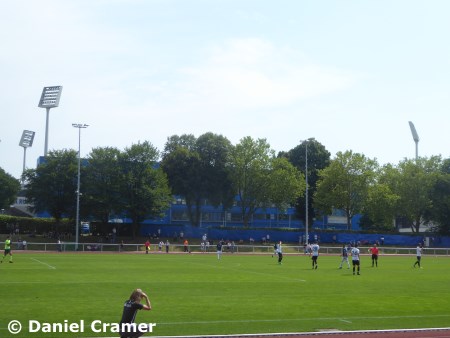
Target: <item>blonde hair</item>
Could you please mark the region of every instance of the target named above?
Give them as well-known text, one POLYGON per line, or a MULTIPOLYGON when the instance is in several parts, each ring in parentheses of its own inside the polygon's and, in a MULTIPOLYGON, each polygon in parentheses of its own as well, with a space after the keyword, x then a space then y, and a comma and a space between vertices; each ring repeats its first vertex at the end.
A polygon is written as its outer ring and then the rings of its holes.
POLYGON ((136 301, 140 301, 141 297, 142 297, 143 293, 141 289, 134 289, 130 297, 130 300, 136 302, 136 301))

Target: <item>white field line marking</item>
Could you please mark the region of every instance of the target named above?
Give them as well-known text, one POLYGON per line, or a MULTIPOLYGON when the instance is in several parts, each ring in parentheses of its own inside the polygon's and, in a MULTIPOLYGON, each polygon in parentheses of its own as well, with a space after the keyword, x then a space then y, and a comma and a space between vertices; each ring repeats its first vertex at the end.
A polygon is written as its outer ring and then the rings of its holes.
MULTIPOLYGON (((173 322, 168 322, 156 323, 159 325, 170 325, 209 324, 232 323, 246 323, 269 322, 281 322, 304 321, 315 321, 319 320, 334 321, 341 321, 341 318, 329 317, 324 317, 320 318, 303 318, 281 319, 266 319, 244 320, 239 320, 207 321, 173 322)), ((390 316, 382 317, 384 316, 370 317, 355 317, 349 319, 356 320, 389 319, 394 319, 417 318, 421 319, 425 318, 429 318, 450 317, 450 314, 445 315, 418 316, 413 315, 411 316, 390 316)), ((450 328, 443 328, 446 329, 450 329, 450 328)))
POLYGON ((347 323, 353 323, 351 321, 345 320, 344 319, 340 319, 340 321, 347 323))
POLYGON ((50 268, 51 269, 55 269, 57 268, 53 266, 39 260, 34 258, 31 258, 31 260, 33 260, 37 262, 50 268))
MULTIPOLYGON (((267 337, 288 336, 309 336, 307 335, 321 336, 322 335, 327 336, 331 334, 361 334, 378 333, 382 334, 387 333, 396 333, 417 332, 440 331, 445 331, 450 330, 450 326, 445 328, 422 328, 412 329, 372 330, 339 331, 313 332, 294 332, 272 333, 264 333, 242 334, 231 334, 209 335, 200 335, 172 336, 142 336, 142 338, 185 338, 183 337, 197 338, 230 337, 228 338, 237 337, 237 338, 244 337, 259 337, 263 336, 267 337)), ((450 336, 446 335, 444 336, 433 336, 429 338, 440 338, 438 337, 447 338, 450 336)), ((116 337, 103 337, 106 338, 118 338, 116 337)), ((423 338, 427 338, 425 335, 423 338)), ((89 338, 95 338, 94 336, 89 338)))

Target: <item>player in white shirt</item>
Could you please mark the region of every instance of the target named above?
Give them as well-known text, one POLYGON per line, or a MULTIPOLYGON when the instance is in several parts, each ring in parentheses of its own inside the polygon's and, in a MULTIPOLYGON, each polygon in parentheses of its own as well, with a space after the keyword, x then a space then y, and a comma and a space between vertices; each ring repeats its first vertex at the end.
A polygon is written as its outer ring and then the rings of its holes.
POLYGON ((313 269, 317 269, 318 268, 317 261, 319 254, 319 250, 320 248, 317 242, 316 242, 311 246, 312 256, 312 267, 313 269))
POLYGON ((353 268, 353 275, 355 275, 355 269, 357 266, 357 274, 360 275, 360 250, 358 249, 358 245, 355 245, 352 249, 351 251, 353 268))
POLYGON ((421 259, 423 248, 422 244, 419 243, 417 246, 416 251, 416 255, 417 259, 413 266, 415 268, 417 264, 419 268, 423 268, 421 266, 421 259))
POLYGON ((276 249, 278 256, 278 262, 281 266, 282 262, 281 262, 283 258, 282 249, 282 241, 278 241, 280 242, 277 245, 277 251, 276 249))
POLYGON ((341 250, 341 255, 342 259, 340 264, 339 269, 342 269, 342 266, 344 262, 346 262, 348 266, 348 269, 350 269, 350 266, 348 258, 349 254, 351 250, 351 249, 350 245, 346 246, 347 245, 343 244, 342 251, 341 250))

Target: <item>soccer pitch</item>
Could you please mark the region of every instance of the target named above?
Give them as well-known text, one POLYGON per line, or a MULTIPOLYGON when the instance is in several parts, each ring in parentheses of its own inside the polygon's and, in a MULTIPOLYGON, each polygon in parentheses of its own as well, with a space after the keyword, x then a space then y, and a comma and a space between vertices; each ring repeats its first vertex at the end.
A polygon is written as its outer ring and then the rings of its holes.
POLYGON ((8 264, 7 259, 0 266, 2 313, 0 320, 0 337, 115 337, 117 333, 93 332, 90 327, 91 323, 119 323, 124 302, 135 288, 142 288, 149 296, 153 307, 152 311, 139 311, 135 322, 156 323, 151 336, 299 332, 327 330, 357 330, 448 327, 450 322, 450 258, 423 255, 422 262, 423 269, 413 268, 415 256, 379 256, 379 268, 372 268, 369 256, 362 256, 361 275, 354 276, 346 265, 339 271, 340 256, 319 256, 319 269, 312 271, 310 257, 301 255, 285 255, 281 266, 272 255, 249 255, 223 254, 221 261, 215 254, 165 254, 85 253, 75 254, 14 252, 14 264, 8 264), (29 333, 29 320, 41 323, 85 323, 84 332, 49 333, 45 332, 29 333), (8 324, 16 319, 22 324, 22 331, 14 336, 8 330, 8 324))

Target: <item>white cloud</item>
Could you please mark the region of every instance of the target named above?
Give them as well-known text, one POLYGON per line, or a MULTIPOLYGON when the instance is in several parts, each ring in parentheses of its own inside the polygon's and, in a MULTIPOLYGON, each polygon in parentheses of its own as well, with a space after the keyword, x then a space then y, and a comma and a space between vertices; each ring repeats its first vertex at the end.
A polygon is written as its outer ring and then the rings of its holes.
POLYGON ((231 110, 266 109, 272 107, 287 106, 299 100, 317 97, 331 92, 345 89, 353 85, 359 79, 356 74, 324 65, 319 65, 309 60, 299 52, 282 46, 277 46, 264 39, 235 39, 227 41, 221 45, 215 45, 205 52, 205 60, 202 64, 181 69, 186 77, 180 87, 190 89, 186 92, 181 93, 181 99, 196 109, 199 104, 203 109, 207 104, 216 109, 219 103, 221 111, 231 110))

